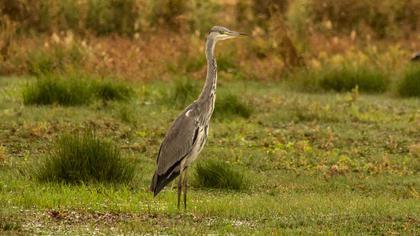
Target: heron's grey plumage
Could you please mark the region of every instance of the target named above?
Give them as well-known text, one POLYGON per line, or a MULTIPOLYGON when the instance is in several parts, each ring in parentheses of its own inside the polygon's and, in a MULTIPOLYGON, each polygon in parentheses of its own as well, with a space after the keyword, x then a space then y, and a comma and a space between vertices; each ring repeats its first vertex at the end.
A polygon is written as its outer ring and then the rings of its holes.
POLYGON ((205 83, 198 99, 186 108, 176 119, 168 131, 160 147, 157 159, 157 168, 153 177, 150 188, 155 196, 170 182, 175 178, 180 175, 178 185, 178 206, 179 208, 181 185, 184 185, 184 204, 186 208, 187 172, 183 178, 183 171, 196 159, 206 143, 208 132, 209 122, 213 112, 216 96, 217 74, 217 64, 214 55, 214 49, 217 41, 239 36, 241 33, 235 32, 220 26, 214 26, 209 33, 206 43, 207 75, 205 83))

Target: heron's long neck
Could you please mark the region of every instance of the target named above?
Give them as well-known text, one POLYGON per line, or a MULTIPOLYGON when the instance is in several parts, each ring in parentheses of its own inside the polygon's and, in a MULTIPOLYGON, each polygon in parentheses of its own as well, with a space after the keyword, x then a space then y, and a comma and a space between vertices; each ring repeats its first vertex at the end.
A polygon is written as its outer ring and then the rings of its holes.
POLYGON ((215 90, 216 90, 217 78, 217 67, 216 60, 214 56, 215 40, 212 38, 208 38, 206 44, 206 50, 207 68, 207 72, 206 81, 200 95, 199 100, 206 100, 210 98, 214 98, 215 90))

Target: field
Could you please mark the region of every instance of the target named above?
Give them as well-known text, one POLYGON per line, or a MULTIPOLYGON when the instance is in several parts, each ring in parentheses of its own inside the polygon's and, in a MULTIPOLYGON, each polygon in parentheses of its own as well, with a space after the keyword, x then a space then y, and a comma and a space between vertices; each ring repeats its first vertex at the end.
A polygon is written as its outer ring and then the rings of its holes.
MULTIPOLYGON (((176 209, 176 184, 171 185, 155 198, 148 190, 159 145, 169 125, 182 108, 169 104, 166 91, 174 90, 175 83, 159 81, 125 83, 134 89, 135 96, 127 101, 94 102, 77 107, 53 105, 45 106, 23 105, 22 90, 36 79, 27 77, 2 77, 0 81, 0 144, 0 232, 7 235, 24 234, 135 234, 141 233, 162 234, 205 234, 209 233, 260 234, 402 234, 415 235, 420 232, 420 172, 420 100, 415 98, 398 98, 389 93, 373 95, 360 93, 356 90, 343 93, 303 93, 295 90, 289 81, 267 82, 219 79, 217 107, 228 94, 233 94, 251 110, 249 118, 239 117, 219 110, 212 121, 208 143, 197 163, 218 159, 243 173, 249 187, 237 191, 201 187, 194 183, 196 164, 190 171, 192 185, 190 189, 187 210, 176 209), (46 157, 61 134, 81 131, 87 128, 94 130, 98 135, 115 144, 122 150, 123 158, 135 166, 135 176, 129 183, 112 185, 87 183, 83 184, 46 183, 37 181, 33 175, 33 168, 46 157)), ((203 80, 192 84, 199 91, 203 80)))
POLYGON ((420 63, 413 58, 420 50, 420 0, 209 0, 193 1, 171 0, 0 0, 0 235, 135 235, 148 234, 193 235, 202 234, 267 235, 312 234, 335 235, 420 235, 420 63), (171 123, 182 110, 199 95, 206 75, 205 40, 214 24, 247 33, 250 37, 220 42, 216 47, 218 78, 217 100, 207 143, 198 160, 189 169, 188 209, 177 210, 176 180, 170 184, 155 199, 149 189, 159 147, 171 123))

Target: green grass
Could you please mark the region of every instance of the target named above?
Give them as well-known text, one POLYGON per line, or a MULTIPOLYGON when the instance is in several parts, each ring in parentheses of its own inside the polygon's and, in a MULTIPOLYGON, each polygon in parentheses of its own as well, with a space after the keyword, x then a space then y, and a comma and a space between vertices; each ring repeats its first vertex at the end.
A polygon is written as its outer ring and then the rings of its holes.
POLYGON ((366 94, 357 92, 329 93, 305 93, 293 91, 286 83, 239 81, 219 81, 217 102, 221 102, 222 94, 234 94, 253 106, 254 111, 248 119, 212 119, 207 143, 199 158, 189 169, 191 184, 188 193, 188 209, 178 211, 176 205, 176 181, 170 184, 155 199, 148 189, 155 166, 159 146, 170 124, 183 108, 162 103, 162 94, 169 88, 166 82, 133 83, 129 85, 140 94, 126 103, 110 102, 105 106, 92 103, 82 106, 22 106, 21 90, 31 79, 0 78, 0 145, 0 234, 110 234, 175 234, 190 235, 215 233, 243 235, 256 234, 264 235, 295 234, 347 235, 362 234, 401 234, 416 235, 420 230, 419 225, 420 160, 415 147, 419 145, 420 99, 395 98, 386 94, 366 94), (53 150, 51 144, 63 134, 83 131, 92 125, 99 139, 104 138, 118 147, 122 156, 135 169, 132 181, 116 185, 86 182, 79 185, 37 181, 31 173, 32 166, 41 162, 53 150), (205 165, 206 160, 215 160, 243 173, 250 183, 246 191, 235 191, 192 185, 199 164, 205 165))
MULTIPOLYGON (((202 56, 199 57, 192 58, 190 57, 185 57, 187 58, 182 61, 185 63, 185 71, 189 73, 197 71, 205 67, 206 63, 206 58, 202 56)), ((175 72, 177 68, 175 66, 173 69, 174 73, 175 72)))
POLYGON ((420 66, 418 65, 414 65, 407 68, 403 76, 403 77, 398 86, 398 92, 400 96, 405 97, 420 97, 420 66))
POLYGON ((131 124, 135 126, 137 123, 136 115, 136 111, 137 110, 133 109, 133 106, 129 104, 127 105, 120 105, 117 111, 117 117, 122 121, 128 124, 131 124))
POLYGON ((95 136, 90 130, 84 133, 76 135, 64 135, 59 138, 52 152, 36 169, 35 175, 38 180, 43 181, 55 182, 74 183, 78 184, 83 183, 95 182, 114 183, 120 183, 129 182, 132 178, 134 173, 134 169, 132 165, 121 157, 119 149, 111 143, 103 140, 95 136))
POLYGON ((208 161, 203 161, 198 164, 196 170, 195 175, 196 187, 214 188, 235 190, 239 190, 246 189, 248 184, 243 173, 226 163, 222 161, 214 160, 206 160, 208 161))
POLYGON ((216 105, 215 103, 214 117, 217 119, 227 119, 236 117, 249 118, 253 112, 253 108, 248 104, 244 102, 236 95, 232 93, 228 93, 226 94, 222 94, 219 96, 217 96, 216 105))
POLYGON ((178 108, 183 108, 193 102, 198 96, 200 92, 200 88, 198 84, 194 81, 189 78, 185 77, 179 77, 181 78, 177 78, 170 89, 171 89, 166 95, 163 100, 163 103, 165 103, 169 106, 174 106, 178 108))

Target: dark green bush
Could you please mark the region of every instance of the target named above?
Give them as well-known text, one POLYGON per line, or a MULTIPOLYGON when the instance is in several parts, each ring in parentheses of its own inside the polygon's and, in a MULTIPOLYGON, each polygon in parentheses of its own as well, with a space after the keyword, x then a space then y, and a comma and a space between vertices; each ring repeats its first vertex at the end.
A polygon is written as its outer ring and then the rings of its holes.
POLYGON ((70 106, 81 105, 90 103, 93 96, 92 89, 88 81, 74 78, 64 79, 63 78, 49 75, 45 75, 25 87, 23 91, 23 101, 25 105, 44 105, 57 104, 66 106, 70 106))
POLYGON ((407 33, 419 27, 420 17, 420 1, 402 0, 386 0, 388 1, 376 0, 363 1, 355 0, 343 0, 339 1, 331 0, 312 0, 311 8, 314 16, 315 23, 320 23, 326 20, 331 20, 335 30, 342 32, 350 32, 367 26, 375 32, 378 37, 394 37, 400 35, 401 31, 407 33))
POLYGON ((84 33, 87 29, 99 35, 114 33, 125 35, 133 35, 139 26, 140 13, 139 4, 144 4, 144 2, 136 0, 88 0, 84 1, 64 0, 57 1, 55 0, 22 0, 16 1, 0 0, 0 13, 9 17, 14 21, 18 22, 20 26, 19 30, 23 30, 33 32, 55 32, 59 30, 70 30, 75 32, 84 33))
MULTIPOLYGON (((155 28, 166 27, 173 30, 185 29, 191 32, 198 31, 204 34, 213 25, 220 21, 251 29, 257 24, 264 29, 269 29, 274 16, 285 15, 295 1, 283 0, 256 0, 238 1, 234 9, 227 3, 223 1, 206 0, 198 1, 170 0, 86 0, 82 1, 68 0, 0 0, 0 14, 6 16, 19 25, 18 31, 22 33, 34 32, 49 33, 68 30, 83 34, 88 31, 101 35, 112 34, 131 35, 144 29, 147 30, 151 26, 155 28), (236 22, 229 20, 236 10, 237 14, 236 22)), ((371 0, 367 1, 353 0, 309 0, 298 3, 302 6, 307 4, 311 17, 305 19, 316 28, 322 28, 322 24, 326 21, 331 21, 334 30, 348 33, 354 30, 363 30, 367 28, 381 37, 408 36, 420 27, 420 2, 415 0, 371 0)))
POLYGON ((0 9, 2 14, 6 15, 11 18, 11 19, 20 23, 22 30, 44 32, 50 32, 55 24, 53 8, 50 7, 53 2, 52 0, 27 0, 13 1, 1 0, 0 5, 0 9))
POLYGON ((320 72, 320 85, 323 89, 328 90, 332 90, 340 92, 346 91, 350 91, 358 85, 359 90, 365 92, 383 92, 387 89, 388 85, 388 78, 382 71, 370 68, 358 66, 348 66, 344 65, 338 67, 326 69, 325 71, 320 72))
POLYGON ((197 31, 204 34, 213 26, 215 16, 219 11, 219 4, 211 0, 194 1, 174 0, 154 0, 151 5, 151 13, 149 19, 150 24, 154 26, 166 27, 172 30, 182 30, 197 31))
POLYGON ((134 175, 134 166, 126 160, 121 157, 121 154, 117 147, 110 143, 102 140, 96 136, 91 132, 87 132, 81 135, 63 135, 56 144, 55 149, 36 169, 36 178, 40 181, 55 182, 76 183, 102 182, 105 183, 125 183, 130 181, 134 175))
POLYGON ((206 161, 200 161, 197 165, 195 175, 194 183, 197 187, 214 188, 226 189, 237 190, 247 189, 249 186, 249 182, 245 177, 243 172, 239 170, 234 168, 226 163, 222 161, 214 160, 208 160, 206 161))
POLYGON ((190 5, 189 11, 186 15, 188 16, 189 30, 195 32, 199 32, 205 36, 208 32, 211 27, 215 24, 218 14, 223 7, 219 3, 218 1, 208 0, 203 0, 201 1, 190 1, 191 7, 190 5))
POLYGON ((153 1, 152 8, 152 13, 150 17, 150 22, 154 25, 161 25, 168 26, 174 29, 179 29, 181 22, 177 20, 179 16, 183 15, 188 11, 189 7, 188 1, 178 0, 157 0, 153 1))
POLYGON ((133 35, 137 29, 136 28, 136 23, 139 17, 139 11, 136 0, 88 0, 88 8, 86 20, 86 26, 90 31, 94 32, 99 35, 104 35, 112 33, 115 33, 123 35, 133 35))
POLYGON ((398 92, 400 96, 405 97, 420 97, 420 65, 413 65, 415 66, 410 66, 405 72, 402 79, 399 84, 398 87, 398 92))
POLYGON ((104 101, 117 100, 127 100, 133 96, 134 92, 131 88, 122 83, 115 82, 111 81, 99 81, 94 84, 95 95, 104 101))
POLYGON ((229 93, 227 94, 221 94, 217 96, 216 105, 215 103, 214 117, 217 119, 227 119, 235 117, 249 118, 252 114, 253 110, 251 106, 243 102, 234 94, 229 93))
POLYGON ((110 80, 99 80, 93 77, 85 75, 76 74, 61 75, 53 74, 45 74, 36 79, 36 81, 29 84, 23 89, 23 101, 25 105, 45 105, 56 104, 66 106, 73 106, 89 104, 95 98, 105 101, 114 100, 127 100, 133 96, 134 92, 131 88, 120 82, 114 82, 110 80))
POLYGON ((267 21, 273 14, 280 13, 284 13, 287 9, 289 2, 288 0, 252 0, 252 9, 254 14, 257 21, 260 25, 264 25, 267 21))
POLYGON ((62 30, 66 30, 71 29, 75 31, 80 31, 80 27, 83 27, 81 26, 80 21, 82 13, 81 7, 78 5, 77 1, 71 0, 61 0, 57 2, 59 4, 58 13, 58 25, 61 31, 62 30))

